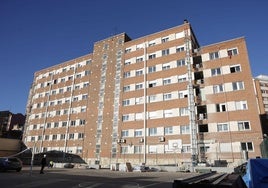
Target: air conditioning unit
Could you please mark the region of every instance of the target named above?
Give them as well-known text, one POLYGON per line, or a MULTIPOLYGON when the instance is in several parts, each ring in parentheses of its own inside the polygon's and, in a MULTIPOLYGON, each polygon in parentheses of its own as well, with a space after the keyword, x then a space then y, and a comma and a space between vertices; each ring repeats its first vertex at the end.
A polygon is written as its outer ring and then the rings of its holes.
POLYGON ((121 143, 121 139, 117 139, 117 143, 121 143))
POLYGON ((200 52, 201 49, 200 48, 196 48, 195 50, 194 48, 194 53, 196 53, 200 52))
POLYGON ((121 139, 121 143, 126 143, 126 140, 125 139, 121 139))
POLYGON ((143 137, 142 139, 141 137, 139 140, 140 143, 143 143, 144 141, 143 137))
POLYGON ((165 140, 165 137, 159 137, 159 141, 162 142, 166 141, 165 140))

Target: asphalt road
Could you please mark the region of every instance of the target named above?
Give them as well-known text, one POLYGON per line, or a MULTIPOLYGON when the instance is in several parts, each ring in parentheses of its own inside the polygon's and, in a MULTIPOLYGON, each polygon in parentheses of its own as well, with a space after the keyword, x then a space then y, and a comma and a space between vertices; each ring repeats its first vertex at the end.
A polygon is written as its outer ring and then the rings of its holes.
POLYGON ((55 168, 45 169, 45 174, 39 174, 40 167, 34 167, 31 172, 30 167, 24 167, 22 171, 20 172, 11 171, 7 172, 0 172, 0 187, 3 188, 71 188, 116 188, 130 188, 134 187, 145 188, 152 188, 163 187, 172 188, 172 184, 175 179, 178 179, 190 177, 197 174, 174 172, 126 172, 112 171, 104 169, 99 170, 89 169, 65 169, 55 168))

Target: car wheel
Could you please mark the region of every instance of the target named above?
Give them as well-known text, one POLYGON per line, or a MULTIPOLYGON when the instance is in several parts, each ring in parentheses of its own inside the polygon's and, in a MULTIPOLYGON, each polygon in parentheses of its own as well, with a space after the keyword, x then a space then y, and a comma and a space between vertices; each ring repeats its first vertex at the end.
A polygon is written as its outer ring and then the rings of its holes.
POLYGON ((21 168, 16 169, 17 172, 20 172, 21 170, 21 168))

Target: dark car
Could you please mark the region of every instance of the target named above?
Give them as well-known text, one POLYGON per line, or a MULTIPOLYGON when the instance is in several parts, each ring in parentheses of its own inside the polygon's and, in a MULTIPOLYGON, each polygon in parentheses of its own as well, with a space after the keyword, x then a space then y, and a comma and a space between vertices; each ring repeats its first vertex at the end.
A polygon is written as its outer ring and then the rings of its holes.
POLYGON ((13 157, 1 157, 0 160, 0 171, 15 170, 18 172, 21 171, 22 167, 22 162, 19 158, 13 157))

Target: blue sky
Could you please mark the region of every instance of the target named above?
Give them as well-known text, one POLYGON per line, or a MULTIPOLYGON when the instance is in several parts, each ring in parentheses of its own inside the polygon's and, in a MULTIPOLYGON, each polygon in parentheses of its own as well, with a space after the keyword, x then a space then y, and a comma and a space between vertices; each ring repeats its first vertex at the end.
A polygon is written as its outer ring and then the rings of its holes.
POLYGON ((227 0, 223 1, 217 0, 194 0, 190 1, 174 0, 60 0, 0 0, 0 77, 1 81, 0 98, 0 110, 9 110, 14 113, 25 113, 26 104, 29 90, 33 79, 34 72, 92 52, 94 42, 109 37, 114 34, 125 32, 133 39, 182 24, 184 19, 188 19, 191 24, 201 46, 239 37, 244 36, 246 39, 253 76, 264 74, 268 75, 267 57, 268 31, 268 15, 267 10, 268 4, 268 0, 227 0))

